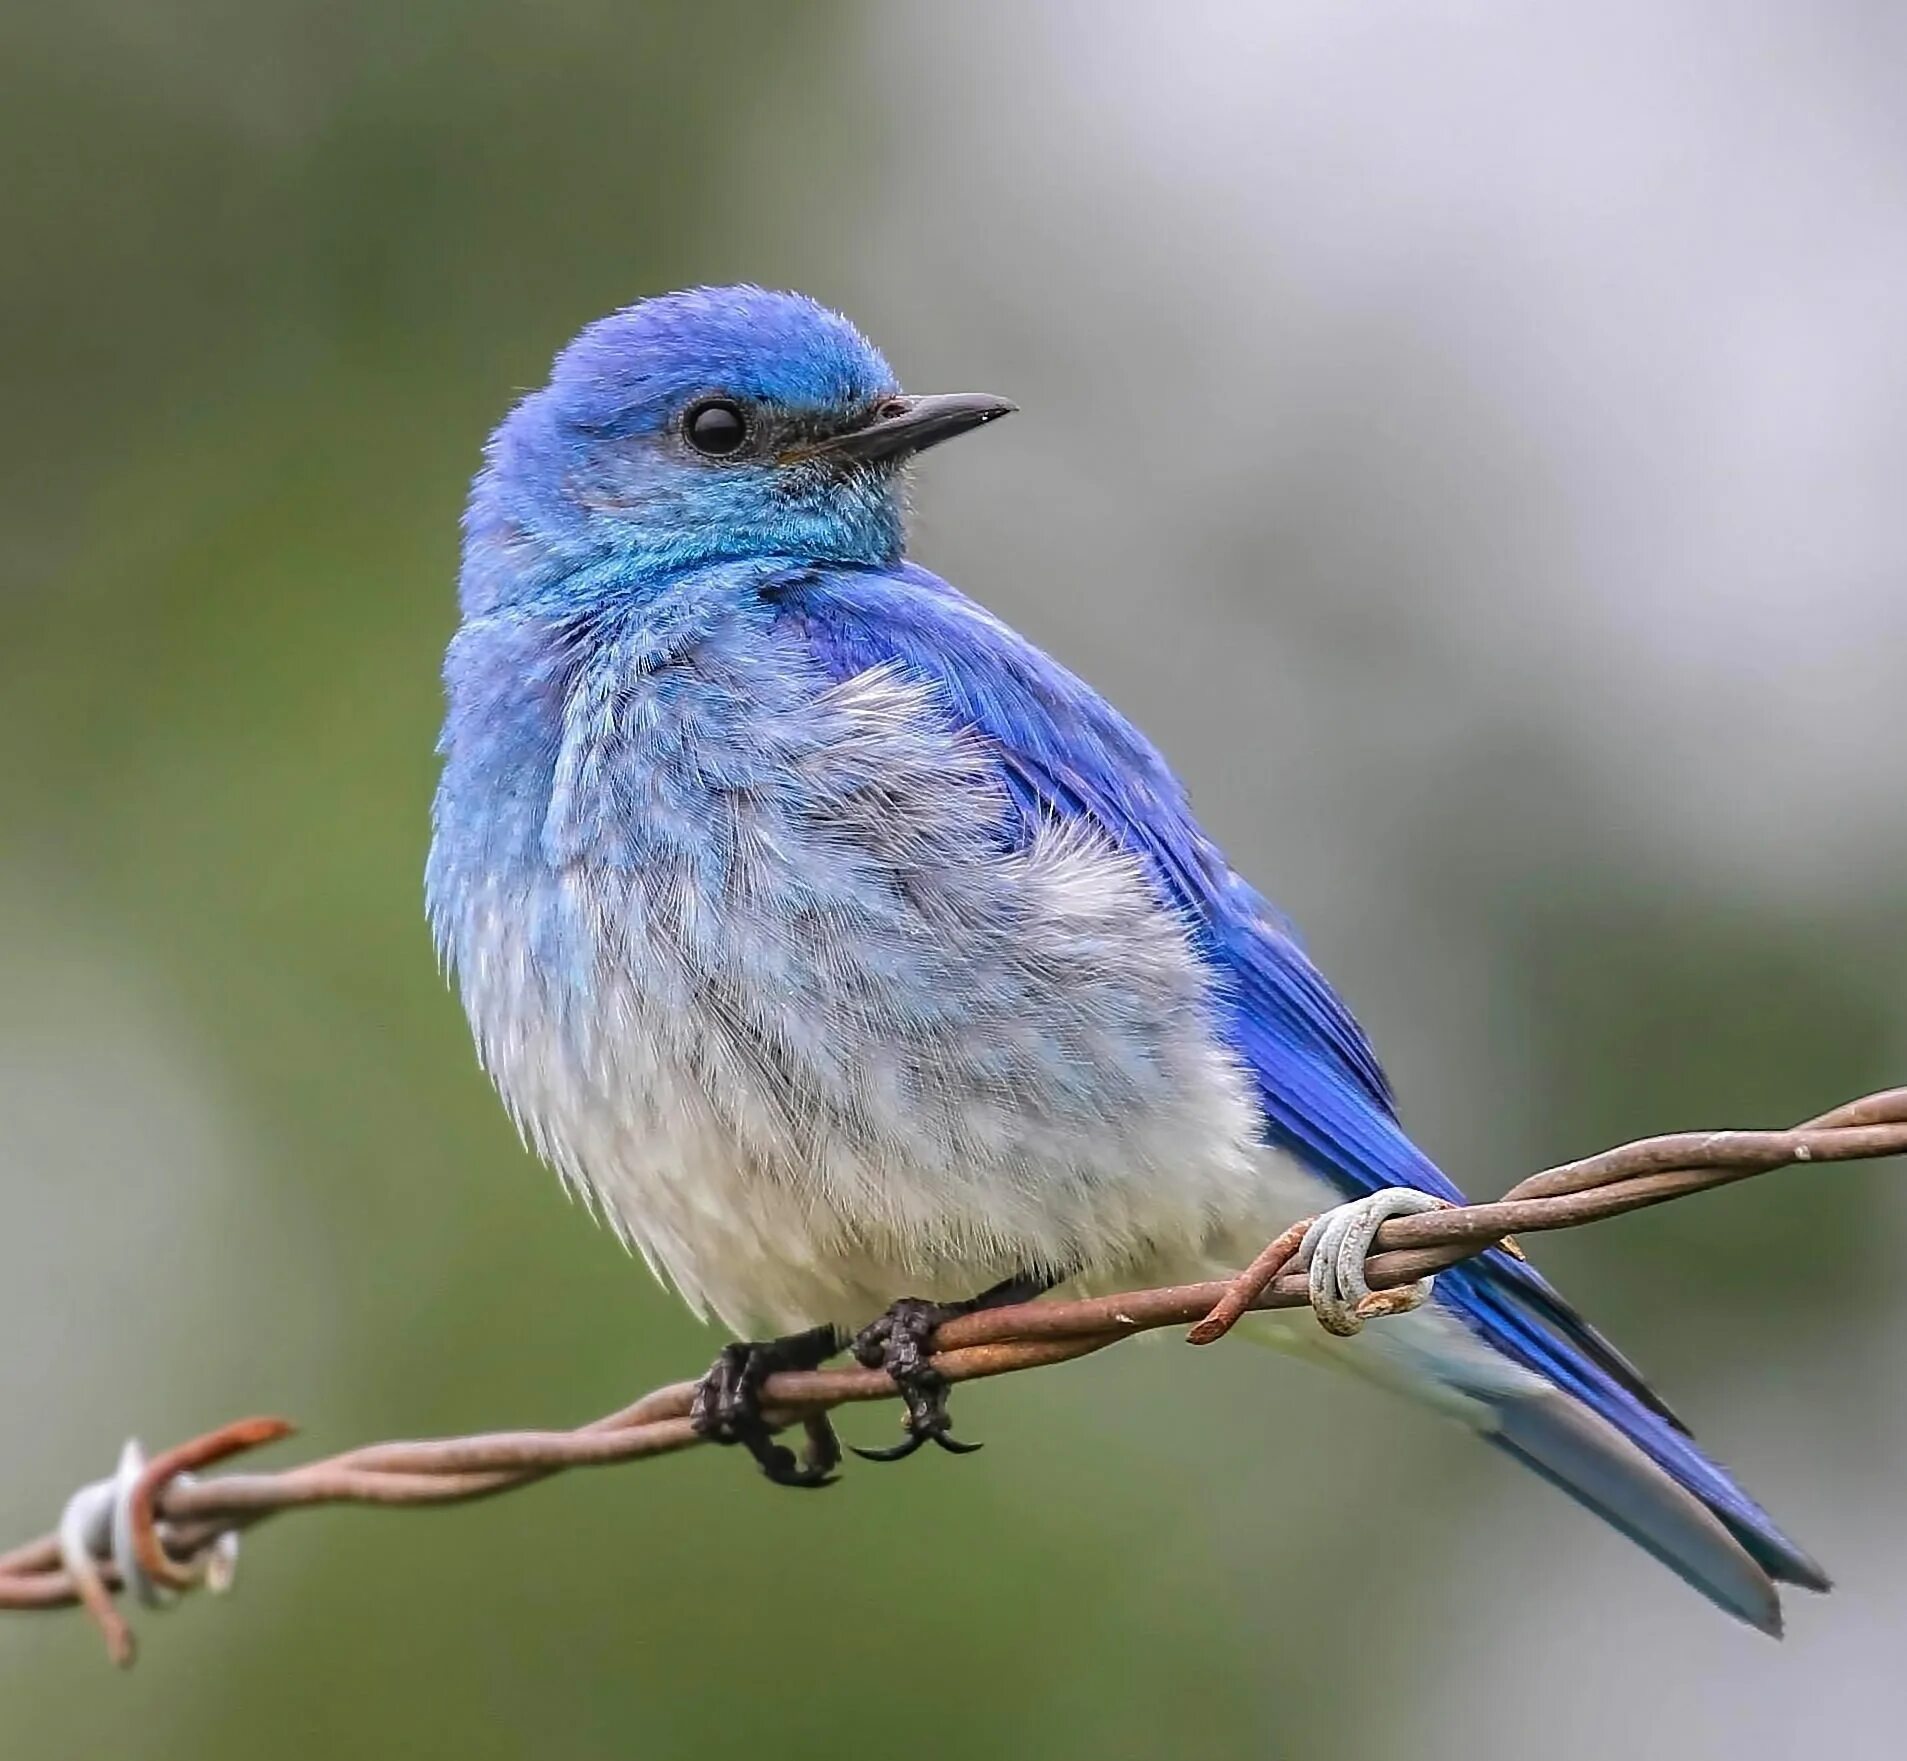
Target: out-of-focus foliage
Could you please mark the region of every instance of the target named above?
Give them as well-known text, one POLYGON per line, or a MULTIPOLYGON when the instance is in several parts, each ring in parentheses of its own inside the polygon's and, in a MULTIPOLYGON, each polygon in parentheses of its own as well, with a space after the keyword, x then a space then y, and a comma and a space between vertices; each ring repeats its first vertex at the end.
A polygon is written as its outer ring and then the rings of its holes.
MULTIPOLYGON (((1567 20, 1462 8, 198 4, 73 0, 0 18, 0 398, 0 824, 1 1523, 25 1536, 134 1429, 154 1444, 244 1410, 288 1410, 319 1448, 384 1434, 575 1421, 705 1360, 714 1344, 517 1149, 432 966, 418 895, 460 499, 484 431, 580 322, 645 291, 741 277, 802 286, 859 316, 915 386, 1010 391, 1028 413, 931 463, 921 495, 923 553, 1104 685, 1160 737, 1239 860, 1291 907, 1378 1037, 1423 1137, 1474 1190, 1644 1130, 1791 1119, 1902 1075, 1907 789, 1901 788, 1907 253, 1899 24, 1867 6, 1617 7, 1567 20)), ((112 1681, 76 1619, 0 1623, 0 1748, 10 1757, 837 1755, 1559 1755, 1862 1752, 1898 1700, 1907 1329, 1891 1277, 1903 1215, 1884 1169, 1787 1176, 1554 1243, 1543 1260, 1661 1379, 1705 1436, 1846 1580, 1774 1654, 1541 1487, 1429 1420, 1250 1352, 1140 1348, 964 1396, 984 1457, 857 1472, 824 1499, 776 1495, 726 1457, 602 1473, 444 1517, 311 1516, 258 1536, 234 1600, 147 1622, 143 1668, 112 1681)))

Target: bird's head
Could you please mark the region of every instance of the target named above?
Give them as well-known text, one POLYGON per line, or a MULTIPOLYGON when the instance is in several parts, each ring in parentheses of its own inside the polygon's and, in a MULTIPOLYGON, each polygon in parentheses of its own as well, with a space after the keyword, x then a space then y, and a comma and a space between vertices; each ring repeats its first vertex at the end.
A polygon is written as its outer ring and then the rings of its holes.
POLYGON ((673 293, 628 307, 587 327, 555 360, 549 384, 519 403, 492 436, 466 521, 465 608, 479 611, 507 596, 509 579, 603 562, 660 572, 718 559, 783 556, 878 563, 898 556, 902 542, 901 471, 913 454, 1013 410, 1006 400, 981 394, 904 395, 883 357, 846 319, 799 295, 743 286, 673 293))

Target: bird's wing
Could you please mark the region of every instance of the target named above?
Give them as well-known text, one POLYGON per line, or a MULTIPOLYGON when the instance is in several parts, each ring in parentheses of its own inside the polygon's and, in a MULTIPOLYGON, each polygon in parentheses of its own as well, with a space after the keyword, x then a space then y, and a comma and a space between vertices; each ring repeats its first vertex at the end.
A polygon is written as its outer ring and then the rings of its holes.
MULTIPOLYGON (((992 742, 1016 815, 1006 837, 1022 840, 1044 821, 1087 822, 1144 863, 1214 973, 1223 1035, 1255 1080, 1271 1141, 1291 1151, 1350 1198, 1401 1185, 1461 1203, 1461 1192, 1411 1141, 1397 1120, 1391 1092, 1365 1035, 1281 919, 1201 831, 1183 788, 1150 742, 1090 687, 958 591, 924 570, 904 564, 885 571, 847 568, 792 570, 769 589, 783 620, 804 637, 837 679, 892 665, 935 683, 953 715, 992 742)), ((1638 1371, 1527 1265, 1495 1249, 1440 1276, 1438 1300, 1495 1349, 1587 1403, 1725 1519, 1745 1540, 1787 1563, 1786 1544, 1767 1517, 1704 1456, 1638 1371)))
POLYGON ((837 570, 792 574, 778 590, 783 618, 799 626, 831 674, 843 679, 880 666, 898 666, 937 685, 954 716, 983 735, 995 750, 1016 815, 1007 838, 1024 840, 1042 822, 1084 822, 1142 861, 1214 972, 1227 1038, 1259 1083, 1271 1132, 1353 1198, 1387 1186, 1408 1185, 1459 1203, 1462 1193, 1401 1133, 1387 1080, 1362 1029, 1303 951, 1288 923, 1234 870, 1199 826, 1183 788, 1152 744, 1090 687, 975 603, 925 571, 906 565, 891 571, 837 570))

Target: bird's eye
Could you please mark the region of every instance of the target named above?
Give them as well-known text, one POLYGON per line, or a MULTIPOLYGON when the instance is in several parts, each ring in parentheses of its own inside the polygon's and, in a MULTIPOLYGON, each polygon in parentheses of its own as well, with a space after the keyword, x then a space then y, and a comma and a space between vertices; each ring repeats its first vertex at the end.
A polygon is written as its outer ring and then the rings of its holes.
POLYGON ((683 433, 688 442, 696 451, 711 457, 728 457, 740 452, 748 440, 748 424, 743 412, 733 401, 714 399, 701 402, 689 408, 683 419, 683 433))

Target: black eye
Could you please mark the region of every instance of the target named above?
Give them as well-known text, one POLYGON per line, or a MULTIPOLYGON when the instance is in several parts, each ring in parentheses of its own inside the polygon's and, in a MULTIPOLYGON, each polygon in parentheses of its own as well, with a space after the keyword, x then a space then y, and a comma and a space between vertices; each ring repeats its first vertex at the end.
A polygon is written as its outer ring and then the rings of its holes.
POLYGON ((683 418, 683 432, 690 445, 699 452, 712 457, 732 456, 743 448, 748 438, 748 425, 742 410, 729 400, 708 400, 692 406, 683 418))

